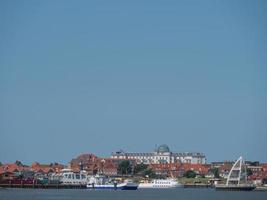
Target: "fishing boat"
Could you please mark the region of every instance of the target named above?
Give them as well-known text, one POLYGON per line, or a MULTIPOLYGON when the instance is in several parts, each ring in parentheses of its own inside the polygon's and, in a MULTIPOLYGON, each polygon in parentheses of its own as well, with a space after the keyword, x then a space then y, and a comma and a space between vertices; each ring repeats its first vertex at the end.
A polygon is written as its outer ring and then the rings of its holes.
POLYGON ((247 178, 247 172, 245 164, 245 162, 242 156, 234 163, 234 164, 229 173, 226 184, 219 184, 215 185, 216 190, 230 190, 247 191, 251 191, 255 189, 256 187, 255 185, 251 184, 248 183, 247 178))
POLYGON ((170 178, 168 179, 153 179, 152 181, 148 182, 144 182, 139 184, 138 188, 144 188, 142 189, 149 188, 159 188, 157 189, 164 188, 173 188, 182 187, 182 183, 181 185, 177 180, 170 178))
POLYGON ((87 188, 90 189, 103 189, 120 190, 135 190, 138 188, 138 184, 134 183, 131 181, 130 180, 122 182, 123 183, 118 183, 118 182, 111 179, 103 175, 95 175, 90 178, 87 184, 87 188))

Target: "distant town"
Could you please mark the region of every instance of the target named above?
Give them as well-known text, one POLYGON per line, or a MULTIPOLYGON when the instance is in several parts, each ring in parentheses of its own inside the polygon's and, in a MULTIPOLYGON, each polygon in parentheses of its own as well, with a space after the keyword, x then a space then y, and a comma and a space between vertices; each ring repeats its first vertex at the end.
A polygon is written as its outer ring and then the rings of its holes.
MULTIPOLYGON (((63 169, 68 169, 74 172, 78 172, 82 171, 89 175, 102 174, 111 177, 122 177, 145 178, 164 178, 169 177, 181 179, 184 181, 199 178, 198 181, 207 181, 219 179, 226 179, 235 161, 221 161, 206 163, 206 158, 203 153, 195 152, 172 152, 166 143, 159 146, 153 151, 146 153, 140 153, 128 152, 121 150, 111 153, 111 157, 102 158, 90 153, 79 155, 71 160, 70 161, 67 166, 59 163, 52 163, 46 164, 35 162, 28 166, 19 161, 15 161, 14 163, 0 163, 0 182, 15 180, 19 178, 30 179, 44 179, 55 175, 61 173, 63 169)), ((248 179, 256 184, 262 184, 267 182, 267 163, 262 163, 253 161, 247 161, 245 162, 247 169, 248 179)))

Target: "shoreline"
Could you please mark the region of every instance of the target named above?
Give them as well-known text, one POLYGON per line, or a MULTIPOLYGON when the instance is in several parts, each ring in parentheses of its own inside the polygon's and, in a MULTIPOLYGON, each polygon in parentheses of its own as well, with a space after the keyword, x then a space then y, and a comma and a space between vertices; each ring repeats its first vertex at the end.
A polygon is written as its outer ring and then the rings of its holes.
MULTIPOLYGON (((0 189, 10 189, 14 188, 21 189, 87 189, 86 185, 75 185, 57 184, 0 184, 0 189)), ((215 189, 213 185, 209 184, 185 184, 180 188, 189 189, 215 189)), ((253 190, 251 191, 267 192, 267 187, 263 186, 258 186, 253 190)), ((225 191, 227 191, 226 189, 225 191)))

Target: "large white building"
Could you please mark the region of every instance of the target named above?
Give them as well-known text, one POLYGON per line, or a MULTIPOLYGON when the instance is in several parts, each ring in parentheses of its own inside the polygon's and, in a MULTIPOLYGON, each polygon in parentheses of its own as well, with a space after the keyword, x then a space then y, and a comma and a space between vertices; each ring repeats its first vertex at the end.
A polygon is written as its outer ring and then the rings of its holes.
POLYGON ((114 153, 112 153, 111 158, 116 159, 131 159, 136 160, 137 163, 151 164, 170 163, 178 163, 176 162, 185 163, 200 164, 204 164, 206 163, 206 159, 204 154, 200 153, 182 152, 184 153, 174 153, 170 151, 169 147, 165 144, 164 144, 155 149, 155 151, 150 153, 131 153, 125 152, 121 150, 114 153))

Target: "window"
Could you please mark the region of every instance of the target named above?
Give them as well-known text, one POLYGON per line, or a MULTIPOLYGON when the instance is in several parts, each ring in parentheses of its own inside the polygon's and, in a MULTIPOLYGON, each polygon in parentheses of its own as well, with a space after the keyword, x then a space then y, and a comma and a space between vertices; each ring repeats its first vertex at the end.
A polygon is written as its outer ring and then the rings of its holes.
POLYGON ((80 179, 80 174, 76 174, 76 179, 80 179))

